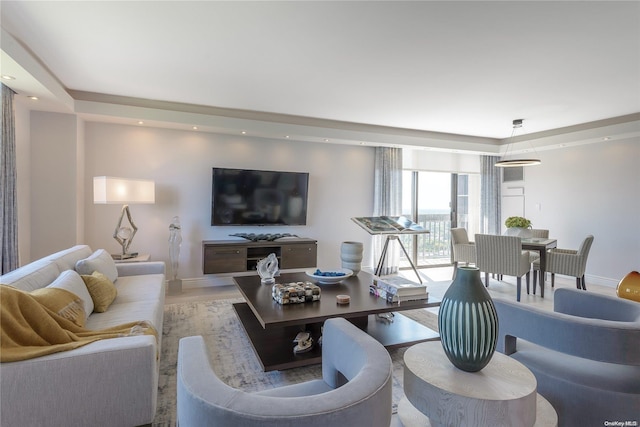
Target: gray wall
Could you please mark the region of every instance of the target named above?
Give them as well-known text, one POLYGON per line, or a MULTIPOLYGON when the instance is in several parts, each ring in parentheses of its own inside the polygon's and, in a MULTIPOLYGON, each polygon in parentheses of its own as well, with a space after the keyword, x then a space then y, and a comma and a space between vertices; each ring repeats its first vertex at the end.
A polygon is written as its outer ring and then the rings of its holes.
POLYGON ((628 272, 640 269, 640 145, 640 138, 617 141, 608 141, 538 153, 543 165, 525 168, 525 215, 532 220, 534 228, 548 228, 552 236, 558 239, 558 247, 576 249, 588 234, 594 234, 594 241, 589 257, 587 268, 587 279, 593 282, 615 286, 628 272))
MULTIPOLYGON (((79 215, 82 195, 77 189, 78 165, 82 161, 79 157, 78 121, 74 115, 55 113, 32 112, 31 117, 30 147, 31 153, 31 161, 30 198, 31 258, 38 258, 60 249, 74 245, 81 239, 78 226, 82 221, 79 215)), ((22 221, 27 219, 21 216, 22 221)))

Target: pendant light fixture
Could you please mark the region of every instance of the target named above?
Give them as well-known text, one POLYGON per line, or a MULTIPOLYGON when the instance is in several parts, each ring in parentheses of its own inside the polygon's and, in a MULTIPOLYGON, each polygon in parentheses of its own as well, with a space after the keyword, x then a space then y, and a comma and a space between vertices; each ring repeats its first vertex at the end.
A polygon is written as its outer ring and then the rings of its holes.
POLYGON ((517 167, 537 165, 541 164, 541 161, 538 159, 509 159, 509 154, 512 147, 513 139, 515 135, 517 129, 521 128, 523 123, 523 119, 516 119, 512 121, 513 127, 512 133, 504 155, 501 160, 495 163, 495 167, 517 167))

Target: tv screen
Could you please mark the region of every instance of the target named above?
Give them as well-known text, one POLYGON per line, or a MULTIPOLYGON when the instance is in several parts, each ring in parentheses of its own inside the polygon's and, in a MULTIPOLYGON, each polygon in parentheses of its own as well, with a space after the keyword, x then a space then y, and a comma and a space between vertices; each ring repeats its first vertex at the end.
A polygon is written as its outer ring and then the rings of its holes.
POLYGON ((300 172, 286 172, 220 168, 212 168, 212 194, 211 225, 306 225, 307 209, 308 181, 309 174, 300 172))

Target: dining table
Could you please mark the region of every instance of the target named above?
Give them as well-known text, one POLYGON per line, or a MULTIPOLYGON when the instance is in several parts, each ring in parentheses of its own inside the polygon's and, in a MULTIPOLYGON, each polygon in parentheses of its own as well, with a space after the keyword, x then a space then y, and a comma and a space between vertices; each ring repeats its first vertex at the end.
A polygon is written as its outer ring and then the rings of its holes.
MULTIPOLYGON (((544 290, 546 266, 546 259, 547 251, 557 247, 557 239, 541 238, 521 238, 523 250, 535 251, 539 253, 540 257, 540 286, 541 290, 540 293, 541 297, 544 297, 544 290)), ((533 292, 535 295, 535 280, 534 282, 533 292)))

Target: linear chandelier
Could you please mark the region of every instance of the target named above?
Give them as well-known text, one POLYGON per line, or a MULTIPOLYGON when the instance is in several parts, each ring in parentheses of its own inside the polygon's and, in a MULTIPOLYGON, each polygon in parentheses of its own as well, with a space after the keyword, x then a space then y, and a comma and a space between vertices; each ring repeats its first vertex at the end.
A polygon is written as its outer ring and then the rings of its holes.
MULTIPOLYGON (((524 119, 516 119, 512 121, 513 127, 512 133, 504 155, 501 160, 495 163, 495 166, 504 168, 507 167, 517 167, 537 165, 541 164, 541 160, 533 158, 534 159, 509 159, 509 154, 512 149, 513 138, 514 138, 517 129, 521 128, 523 123, 524 119)), ((534 147, 529 143, 532 149, 534 147)))

